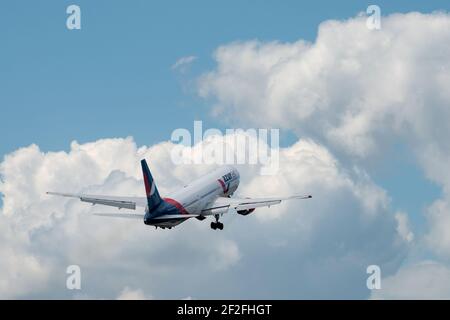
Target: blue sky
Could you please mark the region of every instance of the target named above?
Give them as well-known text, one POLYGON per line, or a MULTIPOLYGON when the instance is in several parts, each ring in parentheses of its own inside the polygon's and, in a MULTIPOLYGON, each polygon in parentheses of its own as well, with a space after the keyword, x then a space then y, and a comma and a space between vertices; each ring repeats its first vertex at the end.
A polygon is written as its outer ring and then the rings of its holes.
MULTIPOLYGON (((39 2, 23 1, 3 1, 0 5, 0 31, 2 42, 0 69, 0 104, 2 111, 0 155, 4 155, 20 147, 35 143, 43 150, 68 150, 70 141, 89 142, 100 138, 133 136, 138 144, 152 144, 169 139, 174 128, 192 128, 193 120, 203 120, 205 127, 227 128, 226 124, 208 114, 206 102, 198 98, 193 88, 196 77, 215 65, 211 55, 218 46, 234 41, 256 39, 265 41, 276 40, 290 42, 301 38, 314 42, 318 25, 324 20, 349 18, 364 10, 370 2, 352 1, 339 2, 316 1, 305 4, 298 1, 229 1, 225 2, 199 1, 150 1, 51 1, 39 2), (65 27, 67 5, 77 3, 82 9, 82 30, 70 31, 65 27), (198 57, 186 75, 172 71, 171 66, 181 57, 192 55, 198 57)), ((374 164, 374 180, 386 189, 392 197, 394 206, 408 211, 419 222, 421 209, 439 194, 439 189, 425 179, 416 164, 411 159, 407 149, 403 147, 404 152, 394 152, 392 161, 374 164)), ((384 15, 394 12, 420 11, 425 13, 448 7, 445 1, 377 1, 384 15)), ((281 145, 288 145, 295 140, 290 132, 282 131, 281 145)))
MULTIPOLYGON (((148 1, 77 1, 82 10, 82 31, 68 31, 65 26, 66 17, 65 8, 74 1, 47 1, 39 3, 28 1, 3 1, 0 5, 0 29, 2 42, 0 84, 2 91, 0 98, 3 116, 0 134, 5 138, 0 146, 1 155, 32 143, 38 143, 44 150, 67 149, 69 140, 77 139, 80 143, 106 137, 133 135, 139 144, 149 144, 168 139, 173 129, 179 127, 191 127, 193 119, 200 119, 218 128, 224 125, 207 116, 202 107, 204 103, 193 94, 182 89, 179 77, 170 68, 182 56, 194 55, 198 58, 190 75, 192 79, 213 64, 212 55, 215 48, 232 41, 250 39, 292 41, 299 39, 314 40, 319 23, 327 19, 340 19, 352 17, 367 7, 365 2, 347 1, 340 3, 317 1, 304 5, 297 1, 229 1, 225 3, 206 1, 181 2, 177 1, 152 2, 148 1)), ((443 7, 444 2, 378 1, 383 13, 414 11, 429 12, 443 7)))

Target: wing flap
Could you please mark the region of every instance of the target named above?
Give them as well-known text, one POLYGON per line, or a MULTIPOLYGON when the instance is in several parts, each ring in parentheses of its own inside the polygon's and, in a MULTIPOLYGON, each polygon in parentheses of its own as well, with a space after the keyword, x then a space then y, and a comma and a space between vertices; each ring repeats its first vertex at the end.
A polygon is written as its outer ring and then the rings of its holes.
POLYGON ((215 201, 208 207, 201 211, 206 212, 211 212, 216 209, 229 208, 237 210, 245 210, 254 209, 260 207, 269 207, 273 205, 276 205, 286 200, 301 199, 308 199, 313 197, 310 195, 292 195, 294 196, 283 197, 261 198, 229 198, 223 197, 219 198, 215 201))
POLYGON ((245 210, 254 209, 260 207, 267 207, 281 203, 281 200, 270 200, 272 201, 267 201, 253 202, 245 203, 234 206, 234 209, 238 211, 241 210, 245 210))

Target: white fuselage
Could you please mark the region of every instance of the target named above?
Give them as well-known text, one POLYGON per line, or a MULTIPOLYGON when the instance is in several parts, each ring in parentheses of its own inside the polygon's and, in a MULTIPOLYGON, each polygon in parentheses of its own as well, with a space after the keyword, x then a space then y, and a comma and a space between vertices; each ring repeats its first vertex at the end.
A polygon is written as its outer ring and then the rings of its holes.
POLYGON ((178 203, 190 214, 202 214, 202 211, 214 202, 219 197, 227 197, 233 194, 239 186, 240 178, 239 172, 233 167, 229 166, 225 166, 219 168, 204 176, 191 182, 175 192, 169 195, 166 200, 170 199, 174 200, 178 203))

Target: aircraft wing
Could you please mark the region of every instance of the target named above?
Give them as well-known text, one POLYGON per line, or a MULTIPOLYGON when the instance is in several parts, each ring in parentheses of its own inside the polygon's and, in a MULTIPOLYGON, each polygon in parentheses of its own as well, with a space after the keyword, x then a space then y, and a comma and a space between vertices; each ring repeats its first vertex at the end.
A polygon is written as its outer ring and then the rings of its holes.
POLYGON ((92 195, 82 194, 75 194, 52 192, 47 192, 47 194, 52 195, 66 197, 77 198, 83 202, 92 203, 93 205, 98 204, 108 206, 116 207, 120 209, 125 208, 134 210, 138 207, 147 207, 147 199, 144 197, 129 197, 107 196, 92 195))
POLYGON ((215 201, 208 207, 203 210, 203 212, 207 213, 215 209, 235 209, 236 211, 245 210, 249 210, 254 209, 260 207, 269 207, 280 203, 283 201, 297 199, 308 199, 313 197, 310 195, 292 195, 294 196, 282 197, 260 198, 232 198, 220 197, 215 201))
POLYGON ((91 214, 97 216, 110 217, 129 218, 139 219, 142 220, 144 219, 144 214, 125 213, 93 213, 91 214))

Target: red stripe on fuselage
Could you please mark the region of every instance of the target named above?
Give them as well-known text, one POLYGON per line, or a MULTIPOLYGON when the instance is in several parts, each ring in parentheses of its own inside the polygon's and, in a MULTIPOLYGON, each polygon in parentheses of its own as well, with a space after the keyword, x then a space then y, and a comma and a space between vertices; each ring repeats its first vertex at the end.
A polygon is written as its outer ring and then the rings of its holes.
POLYGON ((189 214, 185 208, 177 201, 173 199, 169 198, 163 198, 163 200, 170 204, 174 205, 182 214, 189 214))
POLYGON ((219 182, 223 190, 223 191, 225 195, 228 191, 228 188, 222 180, 218 179, 217 181, 219 182))

